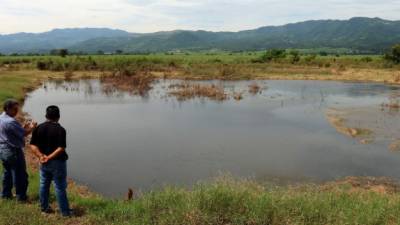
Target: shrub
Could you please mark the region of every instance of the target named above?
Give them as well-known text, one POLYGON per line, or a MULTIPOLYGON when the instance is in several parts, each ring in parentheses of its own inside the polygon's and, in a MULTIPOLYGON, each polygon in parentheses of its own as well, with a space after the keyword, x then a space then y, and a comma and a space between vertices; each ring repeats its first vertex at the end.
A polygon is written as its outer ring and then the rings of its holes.
POLYGON ((397 64, 399 64, 400 62, 400 44, 396 44, 398 45, 393 46, 390 52, 385 55, 385 59, 389 61, 391 61, 397 64))
POLYGON ((371 62, 374 60, 370 57, 368 56, 367 56, 362 58, 361 59, 362 62, 368 62, 366 63, 371 62))
POLYGON ((54 55, 58 56, 65 57, 69 54, 68 49, 54 49, 50 51, 50 55, 54 55))
POLYGON ((296 50, 291 50, 289 54, 290 54, 290 60, 292 64, 295 64, 299 62, 301 58, 300 53, 300 52, 296 50))
POLYGON ((324 51, 322 51, 318 54, 320 54, 320 56, 328 56, 328 53, 324 51))
POLYGON ((47 63, 43 61, 38 61, 37 64, 37 69, 42 70, 47 70, 48 68, 47 63))
POLYGON ((306 57, 305 56, 305 61, 308 63, 310 63, 314 61, 316 59, 317 55, 316 54, 312 54, 310 55, 306 57))
POLYGON ((261 57, 261 61, 265 62, 276 61, 280 59, 282 59, 286 57, 286 51, 283 49, 270 49, 272 50, 267 50, 261 57))

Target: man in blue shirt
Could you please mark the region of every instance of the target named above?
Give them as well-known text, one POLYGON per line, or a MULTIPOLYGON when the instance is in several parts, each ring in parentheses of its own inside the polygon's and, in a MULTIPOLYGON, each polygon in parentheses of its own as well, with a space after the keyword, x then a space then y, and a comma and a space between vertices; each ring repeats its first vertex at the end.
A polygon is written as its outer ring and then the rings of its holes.
POLYGON ((8 100, 4 103, 3 108, 4 112, 0 116, 0 158, 4 168, 3 181, 2 179, 3 189, 1 195, 2 198, 7 199, 12 199, 12 189, 15 184, 17 200, 22 201, 26 201, 27 199, 28 175, 26 171, 26 164, 23 150, 25 145, 25 136, 29 135, 36 126, 36 123, 30 123, 22 126, 15 118, 19 110, 19 103, 14 100, 8 100))

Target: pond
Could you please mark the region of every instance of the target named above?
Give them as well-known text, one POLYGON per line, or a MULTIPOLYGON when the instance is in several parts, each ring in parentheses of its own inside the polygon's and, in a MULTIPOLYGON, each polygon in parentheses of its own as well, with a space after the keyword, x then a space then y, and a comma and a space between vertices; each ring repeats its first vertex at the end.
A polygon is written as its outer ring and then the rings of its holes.
POLYGON ((387 146, 392 137, 382 138, 367 144, 361 144, 359 140, 342 134, 327 120, 326 111, 330 109, 361 108, 370 110, 368 121, 378 121, 398 133, 400 115, 396 112, 386 113, 380 109, 381 104, 400 91, 399 87, 372 83, 350 83, 327 81, 206 81, 197 82, 202 84, 215 83, 223 86, 227 91, 243 92, 243 99, 239 101, 232 98, 222 101, 215 101, 200 97, 181 101, 168 94, 169 85, 180 82, 175 80, 157 81, 147 95, 138 96, 122 91, 106 91, 100 80, 83 80, 79 81, 50 81, 28 95, 23 110, 31 115, 37 122, 43 122, 46 106, 54 104, 60 106, 62 113, 61 123, 67 130, 69 161, 69 176, 78 182, 87 185, 93 190, 108 196, 122 196, 129 187, 146 191, 168 185, 189 185, 217 176, 221 173, 228 173, 238 177, 248 177, 263 181, 275 180, 284 182, 309 181, 325 181, 350 176, 383 176, 400 178, 400 154, 389 150, 387 146), (250 94, 247 87, 255 82, 262 88, 259 94, 250 94))

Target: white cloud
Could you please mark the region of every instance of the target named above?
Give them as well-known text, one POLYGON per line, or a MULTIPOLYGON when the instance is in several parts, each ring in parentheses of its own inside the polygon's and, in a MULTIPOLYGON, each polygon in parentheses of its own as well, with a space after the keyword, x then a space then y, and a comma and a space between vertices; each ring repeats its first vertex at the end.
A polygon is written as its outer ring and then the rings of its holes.
POLYGON ((395 20, 400 19, 400 0, 326 0, 322 1, 308 0, 111 0, 34 0, 0 0, 0 33, 29 32, 41 32, 55 28, 78 27, 106 27, 123 29, 133 32, 150 32, 162 30, 184 29, 225 30, 230 30, 234 31, 254 28, 267 25, 276 25, 312 19, 345 19, 355 16, 380 17, 395 20))

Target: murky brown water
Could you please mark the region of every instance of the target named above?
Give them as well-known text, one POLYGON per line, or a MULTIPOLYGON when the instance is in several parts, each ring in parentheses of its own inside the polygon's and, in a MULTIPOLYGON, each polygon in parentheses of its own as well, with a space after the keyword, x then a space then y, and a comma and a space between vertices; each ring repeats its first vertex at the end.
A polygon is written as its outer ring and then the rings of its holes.
POLYGON ((257 81, 260 86, 267 87, 261 94, 253 95, 247 92, 250 81, 216 83, 223 85, 228 92, 244 92, 243 100, 237 101, 232 98, 221 102, 198 98, 182 102, 168 96, 167 89, 174 81, 161 81, 144 97, 132 96, 125 92, 105 92, 100 82, 95 80, 74 82, 50 82, 32 93, 25 103, 24 110, 32 115, 35 120, 44 121, 44 108, 51 104, 60 105, 62 112, 62 125, 68 130, 69 173, 72 178, 103 194, 114 196, 124 194, 128 187, 132 187, 147 190, 165 185, 188 185, 214 176, 221 172, 229 172, 236 176, 251 177, 261 180, 276 178, 286 180, 304 180, 323 181, 349 176, 384 176, 400 178, 400 154, 389 150, 390 137, 380 137, 368 145, 362 144, 357 140, 337 132, 326 119, 326 110, 333 108, 342 110, 355 109, 367 109, 368 114, 362 118, 352 115, 359 120, 361 125, 368 121, 394 131, 394 135, 398 135, 400 116, 398 112, 383 113, 379 107, 389 96, 400 91, 398 86, 387 86, 379 84, 312 81, 257 81))

